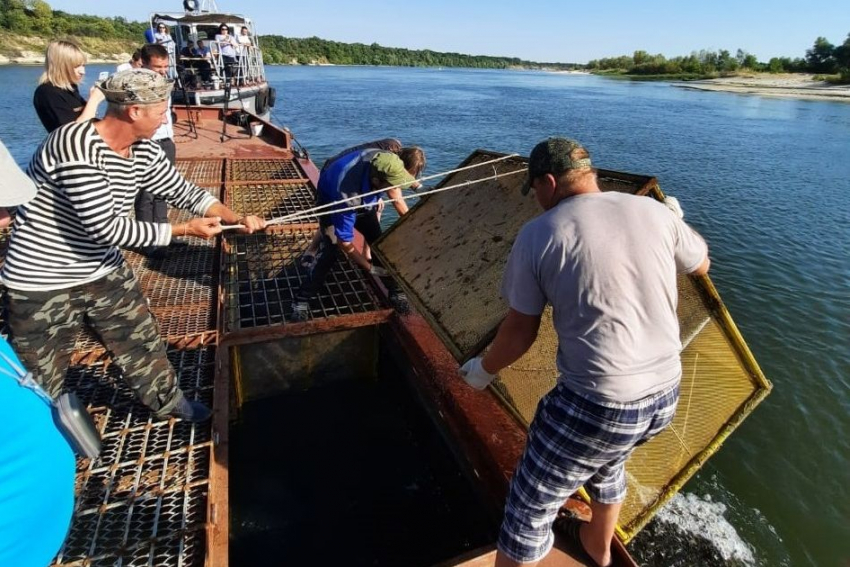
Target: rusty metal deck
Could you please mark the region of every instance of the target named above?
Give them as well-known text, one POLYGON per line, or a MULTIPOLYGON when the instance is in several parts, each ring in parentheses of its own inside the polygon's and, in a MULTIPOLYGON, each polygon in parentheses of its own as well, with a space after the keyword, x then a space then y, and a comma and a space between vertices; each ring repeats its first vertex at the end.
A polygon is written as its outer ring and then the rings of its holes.
MULTIPOLYGON (((171 247, 163 259, 150 259, 131 251, 124 251, 169 347, 168 355, 186 395, 215 407, 214 422, 197 426, 176 419, 156 420, 137 402, 99 339, 87 327, 78 332, 65 386, 78 394, 95 420, 103 441, 103 451, 96 460, 78 459, 74 519, 68 536, 55 560, 55 565, 186 566, 226 564, 227 502, 226 446, 228 415, 228 351, 217 347, 221 336, 260 329, 269 337, 314 332, 332 318, 334 328, 355 327, 386 319, 387 312, 366 276, 347 262, 340 262, 329 278, 328 290, 316 298, 311 322, 290 325, 287 320, 291 300, 306 274, 296 261, 316 225, 309 221, 251 236, 234 235, 210 241, 188 238, 188 246, 171 247), (223 533, 225 548, 217 550, 215 541, 223 533)), ((182 119, 175 126, 178 159, 176 166, 183 176, 231 205, 240 214, 254 213, 269 218, 299 211, 313 205, 317 172, 312 162, 291 153, 289 134, 268 124, 259 139, 237 125, 228 125, 226 141, 220 142, 221 123, 218 109, 192 109, 196 135, 186 121, 185 109, 175 108, 182 119)), ((0 265, 4 258, 10 230, 0 231, 0 265)), ((189 212, 170 210, 170 222, 179 222, 192 218, 189 212)), ((0 331, 6 334, 1 312, 0 331)))
MULTIPOLYGON (((290 315, 291 305, 299 288, 307 279, 307 270, 299 264, 299 258, 310 242, 314 231, 301 229, 289 231, 247 236, 228 236, 223 256, 223 301, 225 313, 222 328, 226 335, 237 334, 241 331, 291 323, 290 315)), ((346 259, 339 260, 328 275, 324 288, 310 303, 310 319, 328 318, 360 314, 382 310, 383 306, 368 282, 364 272, 346 259)))
MULTIPOLYGON (((190 240, 190 246, 171 249, 163 260, 151 260, 131 252, 125 253, 169 345, 168 356, 188 397, 213 405, 213 423, 195 426, 176 419, 156 420, 133 397, 97 337, 85 329, 79 334, 66 381, 87 405, 103 437, 103 452, 97 460, 78 459, 75 514, 68 537, 55 560, 55 565, 190 566, 228 564, 229 513, 228 494, 228 431, 231 377, 238 369, 231 346, 389 322, 411 360, 411 370, 421 381, 421 389, 450 430, 497 502, 502 496, 524 440, 523 433, 493 399, 472 395, 456 380, 456 364, 420 317, 393 318, 375 281, 347 261, 340 261, 329 276, 327 288, 311 304, 311 320, 294 324, 287 319, 291 302, 306 273, 297 260, 316 227, 312 218, 251 236, 228 234, 215 241, 190 240)), ((221 120, 219 109, 174 107, 180 119, 175 126, 179 172, 241 212, 271 217, 298 211, 311 205, 319 172, 308 158, 292 154, 290 134, 267 123, 261 138, 252 137, 244 128, 229 124, 225 140, 220 142, 221 120), (193 129, 185 119, 190 115, 195 122, 193 129)), ((172 223, 187 219, 188 213, 171 211, 172 223)), ((0 263, 7 237, 0 232, 0 263)))

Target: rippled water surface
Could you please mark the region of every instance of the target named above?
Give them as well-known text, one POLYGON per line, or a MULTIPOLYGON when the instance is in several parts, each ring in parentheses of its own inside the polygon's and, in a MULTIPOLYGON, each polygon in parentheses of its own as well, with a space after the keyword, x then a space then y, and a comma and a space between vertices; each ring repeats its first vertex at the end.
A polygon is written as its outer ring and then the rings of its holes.
MULTIPOLYGON (((713 261, 712 277, 766 375, 774 382, 774 391, 686 487, 685 496, 651 527, 653 538, 670 538, 668 547, 695 545, 694 533, 714 540, 714 550, 689 558, 664 556, 639 539, 636 551, 646 564, 846 565, 850 558, 850 209, 850 105, 679 90, 667 84, 618 82, 592 77, 523 72, 322 67, 269 68, 269 80, 278 88, 276 119, 289 126, 317 162, 347 146, 378 137, 395 136, 426 149, 430 173, 453 168, 476 148, 527 154, 534 143, 551 134, 569 135, 586 143, 599 167, 655 175, 664 191, 679 197, 688 219, 708 240, 713 261), (734 538, 722 529, 705 529, 706 516, 717 526, 734 528, 734 538)), ((0 137, 23 164, 44 134, 30 103, 38 69, 0 67, 0 137)), ((89 77, 107 67, 89 66, 89 77)))

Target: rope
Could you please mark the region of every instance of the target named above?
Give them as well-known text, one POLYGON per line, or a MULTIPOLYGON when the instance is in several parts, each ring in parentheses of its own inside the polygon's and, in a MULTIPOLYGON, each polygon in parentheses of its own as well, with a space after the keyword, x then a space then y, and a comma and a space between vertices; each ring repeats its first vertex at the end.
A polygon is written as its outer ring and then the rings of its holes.
MULTIPOLYGON (((335 209, 322 212, 314 213, 308 210, 272 219, 266 222, 267 226, 277 225, 295 221, 308 220, 315 217, 320 217, 338 213, 373 207, 374 203, 362 204, 341 209, 335 209)), ((525 168, 500 174, 495 176, 472 180, 453 185, 443 187, 396 198, 390 200, 391 202, 402 201, 409 199, 417 198, 446 191, 465 187, 485 181, 494 180, 499 178, 526 172, 525 168)), ((334 205, 348 201, 353 199, 349 198, 333 203, 328 205, 334 205)))
MULTIPOLYGON (((334 207, 340 204, 396 189, 409 184, 409 182, 373 191, 364 194, 360 194, 333 202, 307 209, 294 213, 272 219, 266 224, 279 224, 296 219, 300 220, 312 216, 325 216, 312 214, 318 211, 334 207)), ((463 167, 422 177, 416 180, 420 182, 479 167, 512 158, 518 157, 518 153, 505 156, 484 162, 463 167)), ((354 210, 358 208, 371 207, 371 204, 353 207, 346 209, 336 209, 327 214, 354 210)), ((416 195, 399 198, 402 199, 411 198, 445 190, 447 188, 443 188, 434 191, 418 193, 416 195)), ((500 177, 498 175, 494 177, 489 177, 475 181, 466 183, 467 185, 500 177)), ((509 175, 521 171, 525 171, 525 167, 524 169, 502 175, 509 175)))
MULTIPOLYGON (((362 204, 341 209, 328 210, 323 212, 313 213, 307 210, 276 218, 266 221, 266 226, 273 226, 295 221, 308 220, 316 217, 320 217, 338 213, 373 207, 374 203, 362 204)), ((465 187, 485 181, 494 180, 503 177, 525 172, 528 171, 524 168, 522 169, 495 175, 490 177, 473 180, 409 195, 389 200, 392 202, 422 197, 428 195, 465 187)), ((220 227, 222 231, 246 228, 241 224, 236 224, 232 225, 223 225, 220 227)), ((352 199, 345 199, 329 205, 341 203, 352 199)))

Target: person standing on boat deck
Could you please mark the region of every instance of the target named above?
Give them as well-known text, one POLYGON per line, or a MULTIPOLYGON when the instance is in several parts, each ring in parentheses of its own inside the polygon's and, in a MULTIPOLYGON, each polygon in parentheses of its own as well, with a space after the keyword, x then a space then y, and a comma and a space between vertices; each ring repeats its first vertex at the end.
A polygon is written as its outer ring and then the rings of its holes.
MULTIPOLYGON (((388 151, 397 154, 401 151, 403 147, 401 141, 395 138, 386 138, 359 144, 359 145, 347 148, 326 160, 323 164, 321 170, 324 171, 327 166, 335 161, 342 156, 354 151, 368 149, 379 149, 388 151)), ((322 237, 322 229, 318 228, 315 233, 310 244, 300 258, 300 262, 303 267, 310 269, 315 265, 316 257, 322 237)), ((376 212, 378 217, 383 210, 384 205, 383 200, 379 198, 376 208, 376 212)), ((371 254, 365 256, 367 260, 371 262, 371 254)))
MULTIPOLYGON (((165 200, 147 191, 140 191, 136 198, 134 209, 137 220, 156 223, 168 223, 168 207, 165 200)), ((142 67, 166 77, 169 67, 169 55, 165 48, 158 44, 147 44, 141 48, 142 67)), ((158 128, 151 139, 160 146, 171 164, 175 165, 176 155, 176 148, 173 138, 173 128, 171 106, 171 98, 169 97, 165 122, 158 128)), ((157 246, 149 246, 141 251, 148 257, 161 257, 165 255, 167 249, 157 246)), ((185 245, 184 240, 174 237, 170 245, 185 245)))
POLYGON ((234 73, 233 69, 237 63, 237 51, 240 47, 239 43, 229 32, 229 28, 227 24, 221 23, 219 33, 215 36, 215 40, 222 58, 223 70, 224 77, 231 77, 234 73))
MULTIPOLYGON (((164 23, 160 22, 157 26, 157 30, 154 34, 154 41, 150 43, 162 45, 166 50, 167 58, 173 59, 176 51, 176 44, 170 33, 169 29, 164 23)), ((168 72, 166 69, 166 77, 168 72)))
MULTIPOLYGON (((240 46, 245 47, 250 47, 254 45, 250 35, 249 29, 245 26, 242 26, 238 38, 238 42, 240 46)), ((247 50, 243 49, 240 55, 247 55, 247 50)))
POLYGON ((117 66, 116 72, 124 71, 136 68, 142 68, 141 51, 140 49, 136 49, 132 55, 130 60, 117 66))
POLYGON ((49 43, 45 54, 45 71, 41 76, 33 98, 33 103, 38 116, 48 133, 63 125, 72 122, 82 122, 95 117, 98 106, 104 99, 102 94, 94 85, 90 90, 88 102, 81 96, 78 88, 85 75, 86 56, 75 43, 58 40, 49 43))
POLYGON ((557 359, 559 383, 542 399, 530 427, 526 447, 511 484, 498 543, 496 566, 534 565, 550 551, 554 540, 551 526, 565 500, 584 485, 591 497, 591 523, 568 522, 569 533, 598 566, 611 562, 610 546, 626 488, 624 463, 633 450, 669 425, 676 410, 681 373, 679 329, 677 315, 677 273, 701 275, 709 271, 708 249, 703 239, 666 206, 652 199, 615 192, 600 192, 588 152, 577 142, 563 138, 551 138, 538 144, 531 153, 523 195, 532 189, 544 213, 526 224, 518 234, 505 269, 501 293, 511 307, 485 357, 470 359, 459 371, 464 380, 476 389, 484 389, 499 371, 519 359, 535 342, 545 304, 550 303, 559 344, 557 359))
POLYGON ((199 402, 187 400, 178 386, 174 369, 167 360, 165 345, 133 273, 118 247, 167 246, 174 235, 209 238, 221 232, 221 222, 244 225, 245 234, 264 228, 266 222, 254 216, 240 217, 202 189, 184 180, 150 137, 166 120, 171 85, 161 74, 138 68, 113 75, 99 84, 109 104, 104 119, 66 125, 47 137, 36 152, 26 172, 38 187, 35 199, 18 208, 4 266, 0 270, 0 282, 7 288, 6 305, 12 342, 23 363, 52 397, 61 392, 76 333, 84 318, 104 343, 136 396, 159 417, 174 416, 197 422, 209 418, 211 411, 199 402), (127 216, 138 190, 146 190, 202 217, 174 225, 139 221, 127 216))
POLYGON ((409 309, 406 297, 381 266, 374 266, 370 260, 356 249, 353 242, 355 229, 361 233, 368 244, 372 243, 382 234, 377 211, 379 193, 363 197, 358 196, 382 189, 387 189, 386 193, 400 216, 407 213, 408 207, 402 198, 402 187, 417 188, 421 185, 415 179, 425 167, 425 154, 419 147, 407 147, 397 153, 376 148, 354 149, 336 156, 324 164, 319 178, 317 204, 319 206, 354 197, 354 199, 338 204, 334 209, 342 209, 363 204, 369 206, 362 209, 340 212, 320 217, 321 237, 308 280, 298 290, 292 309, 292 318, 298 322, 309 319, 309 302, 321 289, 328 274, 336 261, 339 250, 345 253, 354 263, 380 277, 389 291, 390 300, 399 312, 406 313, 409 309))

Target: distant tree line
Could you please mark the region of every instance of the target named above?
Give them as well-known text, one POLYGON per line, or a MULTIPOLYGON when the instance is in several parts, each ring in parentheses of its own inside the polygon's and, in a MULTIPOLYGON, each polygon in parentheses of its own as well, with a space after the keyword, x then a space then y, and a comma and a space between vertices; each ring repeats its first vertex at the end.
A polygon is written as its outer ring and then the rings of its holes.
POLYGON ((0 29, 23 35, 34 35, 51 37, 70 36, 95 37, 105 39, 127 39, 141 41, 147 24, 140 22, 131 22, 121 17, 107 18, 85 15, 76 15, 54 10, 43 0, 0 0, 0 29))
POLYGON ((292 38, 275 35, 260 36, 260 41, 265 62, 270 63, 328 64, 409 66, 422 67, 453 67, 505 69, 510 68, 543 68, 564 70, 582 67, 576 64, 532 62, 516 58, 485 56, 427 50, 413 50, 402 48, 385 47, 375 43, 368 45, 360 43, 344 43, 320 39, 316 37, 304 38, 292 38))
MULTIPOLYGON (((385 47, 376 44, 344 43, 315 38, 289 38, 276 35, 259 37, 266 63, 333 64, 486 68, 523 68, 565 70, 583 68, 599 71, 616 71, 636 75, 689 75, 700 76, 735 73, 740 70, 778 72, 809 72, 819 74, 840 74, 844 80, 850 81, 850 33, 842 45, 834 45, 823 37, 818 37, 803 58, 776 57, 761 63, 756 56, 740 49, 733 55, 727 50, 713 51, 705 50, 669 59, 660 54, 652 55, 643 50, 635 51, 632 55, 594 60, 585 66, 571 63, 539 63, 516 58, 487 56, 385 47)), ((59 36, 73 36, 137 41, 141 43, 147 23, 129 21, 120 17, 108 18, 86 15, 79 15, 53 10, 45 0, 0 0, 0 29, 22 35, 33 35, 51 38, 59 36)))
POLYGON ((774 73, 789 72, 807 72, 819 74, 833 74, 840 73, 844 79, 850 80, 850 33, 842 45, 835 46, 823 37, 818 37, 803 58, 774 57, 767 62, 759 62, 756 56, 739 48, 734 56, 727 50, 713 51, 705 50, 669 59, 660 54, 652 55, 644 51, 635 51, 632 56, 623 56, 589 61, 587 68, 599 71, 614 70, 636 75, 703 75, 730 74, 742 70, 761 71, 774 73))
MULTIPOLYGON (((294 63, 307 64, 316 63, 370 65, 495 68, 501 69, 518 67, 529 68, 570 69, 581 67, 575 64, 530 62, 515 58, 467 55, 463 54, 384 47, 374 43, 370 45, 356 43, 350 44, 324 40, 314 37, 302 39, 271 35, 259 37, 266 63, 294 63)), ((131 22, 119 17, 107 18, 85 15, 75 15, 53 10, 45 0, 0 0, 0 29, 23 35, 34 35, 50 37, 65 36, 94 37, 102 39, 126 39, 141 42, 147 23, 131 22)))

